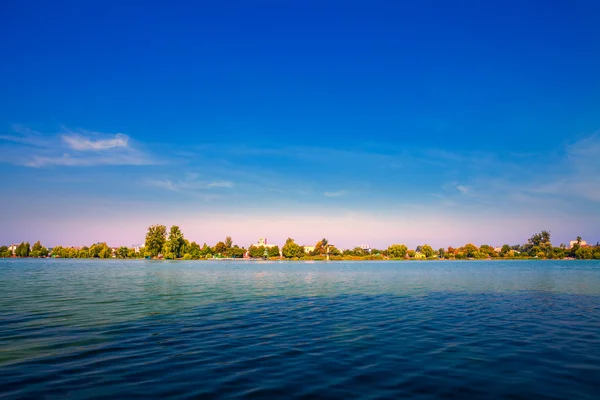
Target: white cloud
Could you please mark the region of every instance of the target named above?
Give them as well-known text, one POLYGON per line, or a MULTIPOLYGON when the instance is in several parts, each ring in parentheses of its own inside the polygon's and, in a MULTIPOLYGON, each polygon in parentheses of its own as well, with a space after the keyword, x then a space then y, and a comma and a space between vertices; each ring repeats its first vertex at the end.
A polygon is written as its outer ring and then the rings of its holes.
POLYGON ((341 190, 337 191, 329 192, 324 192, 324 196, 329 197, 338 197, 343 196, 347 193, 345 192, 347 191, 341 190))
POLYGON ((0 140, 11 142, 0 150, 0 160, 18 165, 37 168, 52 166, 65 166, 69 167, 119 165, 129 165, 134 166, 158 164, 157 160, 138 146, 134 146, 129 137, 123 134, 106 134, 82 130, 76 132, 68 131, 59 135, 46 135, 18 125, 13 127, 14 135, 0 135, 0 140))
POLYGON ((456 189, 461 192, 461 193, 466 194, 469 192, 469 188, 467 186, 461 185, 456 185, 456 189))
POLYGON ((71 149, 79 151, 98 151, 107 150, 115 148, 128 148, 129 136, 118 133, 113 137, 105 139, 99 139, 95 140, 89 137, 84 136, 80 134, 66 134, 62 135, 62 139, 71 149))
POLYGON ((145 182, 147 185, 171 191, 176 192, 191 192, 200 191, 218 188, 231 188, 234 186, 233 182, 227 181, 207 181, 197 180, 194 174, 188 174, 186 179, 175 181, 168 179, 147 179, 145 182))
POLYGON ((210 182, 207 186, 209 188, 216 188, 220 187, 225 188, 229 188, 233 187, 233 183, 228 181, 212 181, 214 182, 210 182))

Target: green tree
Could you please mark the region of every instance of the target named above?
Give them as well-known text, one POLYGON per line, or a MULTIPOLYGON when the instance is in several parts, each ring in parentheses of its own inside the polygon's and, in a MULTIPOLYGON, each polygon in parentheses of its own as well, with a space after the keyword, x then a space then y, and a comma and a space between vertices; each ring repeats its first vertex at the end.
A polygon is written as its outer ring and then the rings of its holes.
POLYGON ((495 252, 493 247, 487 244, 485 244, 480 246, 479 251, 482 255, 486 257, 490 257, 495 256, 495 252))
POLYGON ((304 250, 303 246, 301 246, 295 243, 294 239, 290 238, 289 237, 286 241, 286 242, 282 248, 282 253, 284 257, 289 258, 300 258, 304 256, 304 250))
POLYGON ((446 256, 446 252, 444 248, 440 248, 440 250, 439 248, 437 254, 439 258, 445 258, 446 256))
POLYGON ((144 246, 146 255, 153 257, 158 256, 161 252, 166 241, 166 226, 162 225, 154 225, 149 227, 147 232, 144 246))
POLYGON ((271 257, 279 257, 280 255, 280 250, 278 246, 276 245, 272 246, 271 245, 268 249, 268 256, 271 257))
POLYGON ((324 238, 323 239, 317 242, 315 246, 314 255, 323 255, 327 254, 329 245, 328 239, 324 238))
POLYGON ((505 257, 509 256, 510 250, 511 252, 511 248, 508 244, 504 244, 501 249, 500 254, 501 257, 505 257))
POLYGON ((231 249, 233 246, 233 242, 231 237, 229 236, 227 236, 224 243, 226 248, 229 249, 231 249))
POLYGON ((260 258, 264 257, 265 247, 263 246, 256 246, 252 245, 248 250, 249 254, 251 258, 260 258))
POLYGON ((100 259, 101 258, 105 258, 104 259, 112 257, 112 252, 110 248, 105 244, 107 243, 103 243, 100 251, 98 255, 100 259))
POLYGON ((426 244, 425 243, 422 247, 421 245, 421 253, 425 255, 428 258, 433 257, 435 253, 433 249, 430 245, 426 244))
POLYGON ((170 229, 169 237, 164 246, 164 252, 165 258, 174 259, 182 257, 185 244, 185 239, 182 232, 178 226, 173 225, 170 229))
POLYGON ((234 245, 233 248, 232 248, 228 250, 229 254, 230 257, 235 258, 243 258, 246 251, 243 247, 239 247, 238 245, 234 245))
POLYGON ((540 244, 545 243, 550 243, 550 238, 551 236, 549 231, 544 230, 539 233, 535 234, 530 238, 528 239, 528 243, 532 245, 533 246, 540 246, 540 244))
POLYGON ((90 257, 89 252, 89 248, 85 246, 81 248, 78 253, 78 258, 88 258, 90 257))
POLYGON ((576 258, 581 259, 587 259, 585 260, 592 259, 594 256, 593 251, 591 247, 587 246, 581 246, 576 252, 575 254, 576 258))
POLYGON ((407 255, 411 258, 414 258, 416 254, 416 251, 411 249, 407 251, 407 255))
POLYGON ((20 257, 29 257, 31 250, 29 242, 23 242, 18 245, 16 250, 15 251, 15 256, 20 257))
POLYGON ((62 253, 63 249, 62 246, 57 246, 53 248, 50 254, 53 257, 62 257, 62 253))
POLYGON ((226 244, 223 242, 218 242, 214 247, 214 249, 213 253, 222 255, 226 254, 227 248, 226 244))
POLYGON ((112 256, 112 253, 106 242, 101 242, 103 243, 97 243, 90 246, 89 250, 89 254, 90 258, 108 258, 112 256))
POLYGON ((479 255, 479 250, 474 244, 470 243, 469 243, 465 245, 463 249, 462 249, 465 256, 465 257, 470 258, 478 258, 475 256, 479 255))
POLYGON ((212 255, 213 253, 213 249, 205 243, 204 243, 201 249, 200 253, 201 257, 208 257, 212 255))
POLYGON ((128 257, 129 251, 128 247, 122 246, 117 250, 117 257, 124 259, 128 257))
POLYGON ((30 256, 33 257, 46 257, 48 254, 48 249, 41 245, 40 241, 38 241, 32 246, 30 256))
POLYGON ((1 246, 0 249, 0 258, 8 258, 12 257, 12 251, 8 249, 8 246, 1 246))
POLYGON ((195 242, 191 242, 187 249, 187 254, 189 254, 191 258, 191 259, 196 260, 200 258, 201 258, 201 249, 199 245, 195 242))
POLYGON ((408 250, 407 246, 403 244, 391 244, 393 245, 389 246, 387 251, 390 258, 405 258, 406 255, 408 250))

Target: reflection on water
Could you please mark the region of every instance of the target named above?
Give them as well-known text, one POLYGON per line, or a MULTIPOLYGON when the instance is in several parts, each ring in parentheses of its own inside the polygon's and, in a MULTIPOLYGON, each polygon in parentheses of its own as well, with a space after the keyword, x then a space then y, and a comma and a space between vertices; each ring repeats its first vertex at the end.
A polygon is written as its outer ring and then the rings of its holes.
POLYGON ((596 398, 600 390, 600 261, 391 262, 315 263, 269 262, 180 262, 93 260, 0 260, 0 393, 10 398, 50 396, 61 397, 257 397, 396 398, 401 396, 426 398, 465 397, 500 398, 596 398))

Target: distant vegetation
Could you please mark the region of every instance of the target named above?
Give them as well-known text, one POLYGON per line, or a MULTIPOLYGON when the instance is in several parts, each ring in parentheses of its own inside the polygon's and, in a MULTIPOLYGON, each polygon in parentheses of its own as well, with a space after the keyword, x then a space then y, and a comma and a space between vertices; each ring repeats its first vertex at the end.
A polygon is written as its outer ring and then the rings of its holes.
POLYGON ((168 232, 165 225, 154 225, 148 228, 144 247, 135 248, 121 247, 112 249, 105 242, 79 248, 57 246, 49 250, 38 241, 31 247, 28 241, 12 247, 4 246, 0 247, 0 257, 45 257, 68 258, 155 258, 191 260, 221 258, 241 258, 307 260, 378 260, 391 259, 395 260, 408 259, 527 259, 531 258, 544 259, 561 259, 565 258, 588 259, 600 259, 600 245, 591 246, 583 243, 580 236, 570 248, 563 244, 556 246, 552 245, 550 232, 543 231, 532 236, 524 245, 510 245, 506 244, 498 249, 486 244, 479 246, 470 243, 458 248, 448 247, 435 250, 427 243, 410 250, 405 244, 392 244, 386 249, 365 249, 358 247, 351 249, 340 250, 328 242, 325 238, 316 243, 309 251, 303 246, 296 243, 293 238, 288 238, 281 249, 276 245, 258 246, 253 245, 246 249, 235 244, 230 236, 212 246, 187 240, 178 226, 172 226, 168 232))

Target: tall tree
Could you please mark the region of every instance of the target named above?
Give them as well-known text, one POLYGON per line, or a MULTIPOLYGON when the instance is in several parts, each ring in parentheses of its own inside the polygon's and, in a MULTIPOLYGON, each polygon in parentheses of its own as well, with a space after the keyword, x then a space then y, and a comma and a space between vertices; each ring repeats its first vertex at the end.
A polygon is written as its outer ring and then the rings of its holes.
POLYGON ((162 225, 154 225, 149 227, 146 235, 145 246, 146 255, 153 257, 158 256, 161 252, 166 241, 166 226, 162 225))
POLYGON ((323 255, 327 254, 329 244, 327 239, 323 237, 323 239, 316 243, 314 251, 315 255, 323 255))
POLYGON ((170 229, 168 240, 165 243, 164 247, 164 251, 165 257, 170 259, 181 258, 185 243, 185 239, 179 227, 174 225, 170 229))
POLYGON ((282 248, 282 253, 284 257, 289 258, 299 258, 304 256, 304 247, 299 245, 295 243, 294 239, 290 238, 288 238, 285 244, 282 248))
POLYGON ((15 251, 15 255, 18 257, 29 257, 31 251, 29 242, 21 242, 17 247, 15 251))
POLYGON ((227 247, 225 243, 221 241, 214 246, 214 251, 212 251, 216 254, 224 255, 226 253, 227 249, 227 247))
POLYGON ((280 250, 278 246, 276 245, 274 246, 270 246, 268 249, 268 256, 271 257, 279 257, 280 255, 280 250))
POLYGON ((422 247, 421 245, 421 251, 427 258, 432 257, 435 253, 433 249, 430 245, 426 244, 425 243, 422 247))
POLYGON ((405 258, 406 255, 408 250, 407 246, 403 244, 394 244, 390 246, 389 245, 387 253, 390 258, 405 258))

